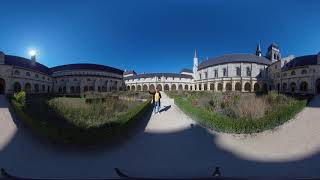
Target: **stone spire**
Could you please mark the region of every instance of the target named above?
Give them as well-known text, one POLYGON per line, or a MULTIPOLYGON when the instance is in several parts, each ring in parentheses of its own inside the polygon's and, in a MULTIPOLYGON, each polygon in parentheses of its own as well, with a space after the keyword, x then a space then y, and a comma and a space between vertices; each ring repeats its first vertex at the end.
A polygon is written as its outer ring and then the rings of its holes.
POLYGON ((256 55, 260 57, 261 57, 261 49, 260 44, 257 44, 256 51, 256 55))
POLYGON ((194 56, 194 58, 197 58, 197 49, 195 49, 194 56))
POLYGON ((193 76, 195 79, 196 75, 198 68, 198 63, 197 50, 195 49, 193 61, 193 76))

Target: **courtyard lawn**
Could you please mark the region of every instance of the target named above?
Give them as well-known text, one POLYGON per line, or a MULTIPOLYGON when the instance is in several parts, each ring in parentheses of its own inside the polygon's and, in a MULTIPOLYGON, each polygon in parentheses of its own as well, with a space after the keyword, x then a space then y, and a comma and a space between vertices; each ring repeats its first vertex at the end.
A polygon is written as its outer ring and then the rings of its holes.
POLYGON ((173 91, 171 92, 167 92, 170 97, 174 98, 176 105, 186 113, 195 119, 202 125, 210 129, 221 132, 232 133, 256 133, 277 127, 292 118, 306 106, 307 100, 299 100, 272 92, 266 95, 258 95, 251 93, 223 92, 193 92, 173 91))
POLYGON ((109 93, 107 94, 89 93, 85 95, 86 97, 30 97, 26 98, 25 104, 15 98, 11 100, 12 107, 19 117, 26 125, 39 134, 47 137, 54 142, 67 144, 80 145, 94 144, 117 136, 126 132, 129 127, 134 124, 135 120, 140 119, 147 110, 149 106, 150 102, 149 98, 145 98, 141 101, 141 94, 137 93, 133 95, 129 93, 115 94, 109 93))

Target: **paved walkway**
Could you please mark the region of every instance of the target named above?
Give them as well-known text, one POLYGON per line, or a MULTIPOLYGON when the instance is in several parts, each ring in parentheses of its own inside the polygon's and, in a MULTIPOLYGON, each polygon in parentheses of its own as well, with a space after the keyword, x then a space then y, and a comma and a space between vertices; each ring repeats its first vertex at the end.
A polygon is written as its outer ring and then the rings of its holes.
POLYGON ((269 176, 304 177, 320 177, 320 153, 320 117, 320 96, 316 97, 310 105, 314 107, 307 107, 293 120, 273 131, 269 131, 253 136, 249 136, 222 134, 211 132, 196 125, 194 121, 188 117, 175 106, 172 100, 163 93, 162 104, 164 111, 160 114, 154 115, 141 121, 141 125, 132 135, 125 137, 125 141, 116 145, 97 150, 82 151, 75 149, 63 149, 46 143, 31 135, 29 131, 20 126, 19 122, 12 118, 8 109, 8 102, 0 95, 0 167, 5 167, 10 172, 19 176, 39 178, 102 178, 117 177, 114 169, 116 166, 132 176, 157 177, 201 177, 210 175, 215 166, 220 166, 223 176, 269 176))

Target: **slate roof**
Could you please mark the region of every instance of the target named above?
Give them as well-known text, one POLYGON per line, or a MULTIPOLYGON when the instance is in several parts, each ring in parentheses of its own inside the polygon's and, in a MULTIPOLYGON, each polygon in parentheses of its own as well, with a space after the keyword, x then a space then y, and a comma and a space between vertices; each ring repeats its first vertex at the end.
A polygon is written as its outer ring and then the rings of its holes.
POLYGON ((179 72, 181 73, 182 72, 193 73, 193 71, 189 69, 185 68, 184 68, 179 72))
POLYGON ((144 73, 146 74, 141 74, 133 76, 127 77, 124 78, 124 80, 132 79, 143 78, 147 78, 160 77, 164 76, 165 77, 169 77, 182 78, 186 78, 190 79, 194 78, 190 75, 181 74, 173 73, 144 73))
POLYGON ((198 67, 198 70, 208 67, 221 64, 232 63, 247 62, 269 65, 271 64, 271 61, 268 59, 262 56, 260 57, 254 54, 229 54, 221 56, 212 58, 210 58, 200 63, 198 67))
POLYGON ((307 56, 303 56, 297 57, 295 58, 290 61, 283 67, 285 70, 298 67, 312 65, 316 65, 317 63, 317 55, 305 55, 307 56))
POLYGON ((35 63, 37 64, 33 65, 31 64, 31 60, 21 57, 9 55, 5 55, 5 64, 8 65, 15 66, 27 69, 29 69, 40 72, 45 74, 50 75, 51 73, 50 69, 48 67, 37 62, 35 63))
POLYGON ((125 75, 132 74, 136 74, 136 72, 132 70, 128 71, 126 71, 122 74, 125 75))
POLYGON ((117 74, 122 75, 124 71, 119 69, 103 65, 93 64, 81 63, 79 64, 72 64, 62 65, 50 68, 50 69, 52 72, 68 70, 94 70, 105 71, 117 74))

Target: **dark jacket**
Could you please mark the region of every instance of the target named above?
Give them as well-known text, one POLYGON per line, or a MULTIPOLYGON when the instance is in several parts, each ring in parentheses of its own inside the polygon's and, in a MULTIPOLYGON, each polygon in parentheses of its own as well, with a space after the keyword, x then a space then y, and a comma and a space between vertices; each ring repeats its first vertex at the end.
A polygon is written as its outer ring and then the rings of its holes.
MULTIPOLYGON (((150 93, 153 97, 152 98, 152 102, 155 103, 155 95, 156 91, 153 92, 149 91, 149 95, 150 93)), ((160 101, 161 97, 161 93, 159 91, 159 98, 160 96, 159 102, 159 106, 161 104, 160 101)))

